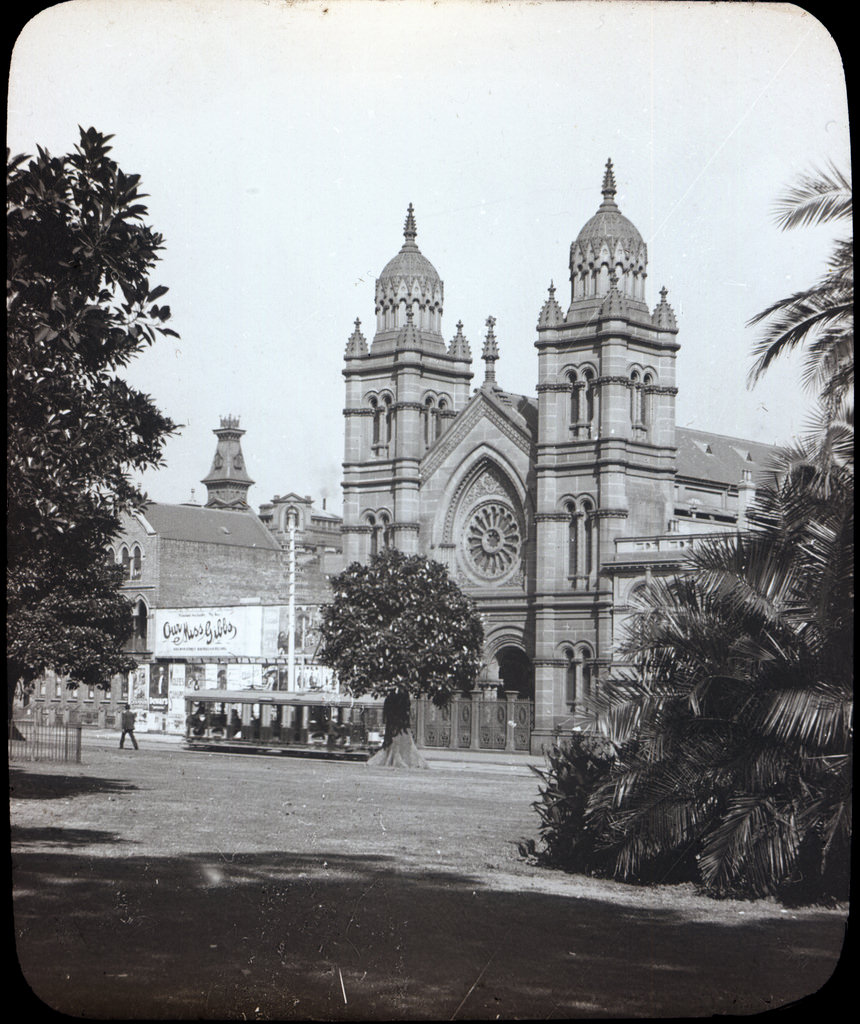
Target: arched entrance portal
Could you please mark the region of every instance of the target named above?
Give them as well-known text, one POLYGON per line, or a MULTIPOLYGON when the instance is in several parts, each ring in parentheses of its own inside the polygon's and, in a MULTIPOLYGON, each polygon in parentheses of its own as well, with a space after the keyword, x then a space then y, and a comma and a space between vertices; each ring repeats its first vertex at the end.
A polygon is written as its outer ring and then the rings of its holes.
POLYGON ((499 673, 505 692, 514 691, 521 697, 533 700, 535 695, 534 672, 530 660, 523 650, 513 646, 508 646, 500 648, 496 655, 499 673))

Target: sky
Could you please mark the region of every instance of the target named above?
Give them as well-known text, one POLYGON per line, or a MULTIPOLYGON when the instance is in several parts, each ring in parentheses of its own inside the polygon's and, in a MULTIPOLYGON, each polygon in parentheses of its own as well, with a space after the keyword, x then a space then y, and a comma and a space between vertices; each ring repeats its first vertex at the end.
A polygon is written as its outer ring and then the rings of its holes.
POLYGON ((480 353, 488 315, 496 317, 498 384, 516 393, 536 393, 536 321, 552 280, 564 309, 569 301, 569 245, 598 207, 605 160, 613 158, 620 207, 649 245, 647 300, 653 308, 664 285, 679 322, 677 423, 684 426, 779 444, 803 429, 810 408, 795 358, 782 362, 751 392, 745 384, 757 331, 745 325, 756 312, 821 277, 838 225, 782 232, 773 221, 774 200, 797 176, 830 164, 850 170, 847 95, 839 50, 822 23, 795 5, 582 0, 578 3, 336 0, 288 3, 271 0, 73 0, 42 11, 23 28, 12 53, 6 142, 14 153, 68 153, 78 140, 78 125, 113 134, 113 156, 125 172, 141 174, 152 226, 166 237, 166 249, 151 282, 166 285, 178 339, 163 339, 132 363, 124 375, 183 428, 165 447, 166 466, 140 478, 150 498, 166 502, 203 501, 220 416, 239 415, 253 507, 292 490, 340 511, 343 447, 343 354, 357 316, 369 341, 374 333, 374 280, 400 247, 407 205, 414 204, 419 246, 445 282, 442 334, 448 342, 461 319, 473 352, 476 387, 484 379, 480 353))

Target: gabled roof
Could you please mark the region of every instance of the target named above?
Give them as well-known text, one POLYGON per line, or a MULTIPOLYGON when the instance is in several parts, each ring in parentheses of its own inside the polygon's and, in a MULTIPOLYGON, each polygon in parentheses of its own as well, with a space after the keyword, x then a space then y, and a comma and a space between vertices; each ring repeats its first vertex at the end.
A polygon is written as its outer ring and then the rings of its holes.
POLYGON ((150 502, 144 509, 143 518, 152 528, 157 535, 166 539, 191 541, 241 547, 251 547, 280 550, 280 545, 270 532, 253 512, 218 509, 185 505, 150 502))
POLYGON ((744 469, 752 472, 752 481, 757 484, 773 478, 771 463, 776 447, 772 445, 688 428, 676 427, 677 476, 736 486, 741 480, 744 469))
POLYGON ((444 460, 451 447, 462 442, 482 416, 486 416, 523 451, 529 452, 537 438, 537 406, 534 399, 505 392, 497 388, 482 387, 476 390, 468 402, 452 421, 448 428, 426 451, 421 461, 421 475, 425 479, 432 475, 444 460))

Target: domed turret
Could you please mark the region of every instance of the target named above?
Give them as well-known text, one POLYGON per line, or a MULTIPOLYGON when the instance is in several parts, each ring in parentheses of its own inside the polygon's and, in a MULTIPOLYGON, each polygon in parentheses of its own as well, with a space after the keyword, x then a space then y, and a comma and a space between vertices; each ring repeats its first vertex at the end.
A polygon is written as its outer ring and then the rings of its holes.
POLYGON ((615 201, 616 187, 611 158, 607 163, 602 186, 603 201, 595 214, 586 223, 571 246, 570 255, 571 301, 602 299, 609 293, 611 275, 616 274, 618 291, 623 297, 643 303, 647 263, 647 247, 638 230, 620 211, 615 201))
POLYGON ((441 320, 444 290, 442 281, 433 265, 420 251, 415 240, 417 231, 413 207, 410 202, 404 227, 404 241, 400 250, 385 266, 376 282, 376 303, 377 329, 373 347, 376 351, 393 343, 400 331, 407 323, 407 311, 411 310, 413 323, 421 342, 421 347, 438 351, 446 351, 441 334, 441 320))

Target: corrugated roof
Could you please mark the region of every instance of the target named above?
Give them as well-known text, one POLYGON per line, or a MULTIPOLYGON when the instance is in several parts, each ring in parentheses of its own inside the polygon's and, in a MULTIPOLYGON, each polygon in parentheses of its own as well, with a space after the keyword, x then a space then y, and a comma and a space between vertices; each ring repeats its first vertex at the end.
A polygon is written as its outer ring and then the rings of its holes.
POLYGON ((773 477, 770 465, 776 447, 772 445, 688 428, 676 427, 677 463, 677 476, 734 485, 741 481, 743 470, 751 470, 753 482, 759 483, 773 477))
POLYGON ((254 513, 238 511, 153 502, 148 504, 144 510, 144 516, 158 535, 167 539, 192 541, 242 547, 252 547, 279 550, 280 546, 275 538, 254 513))

